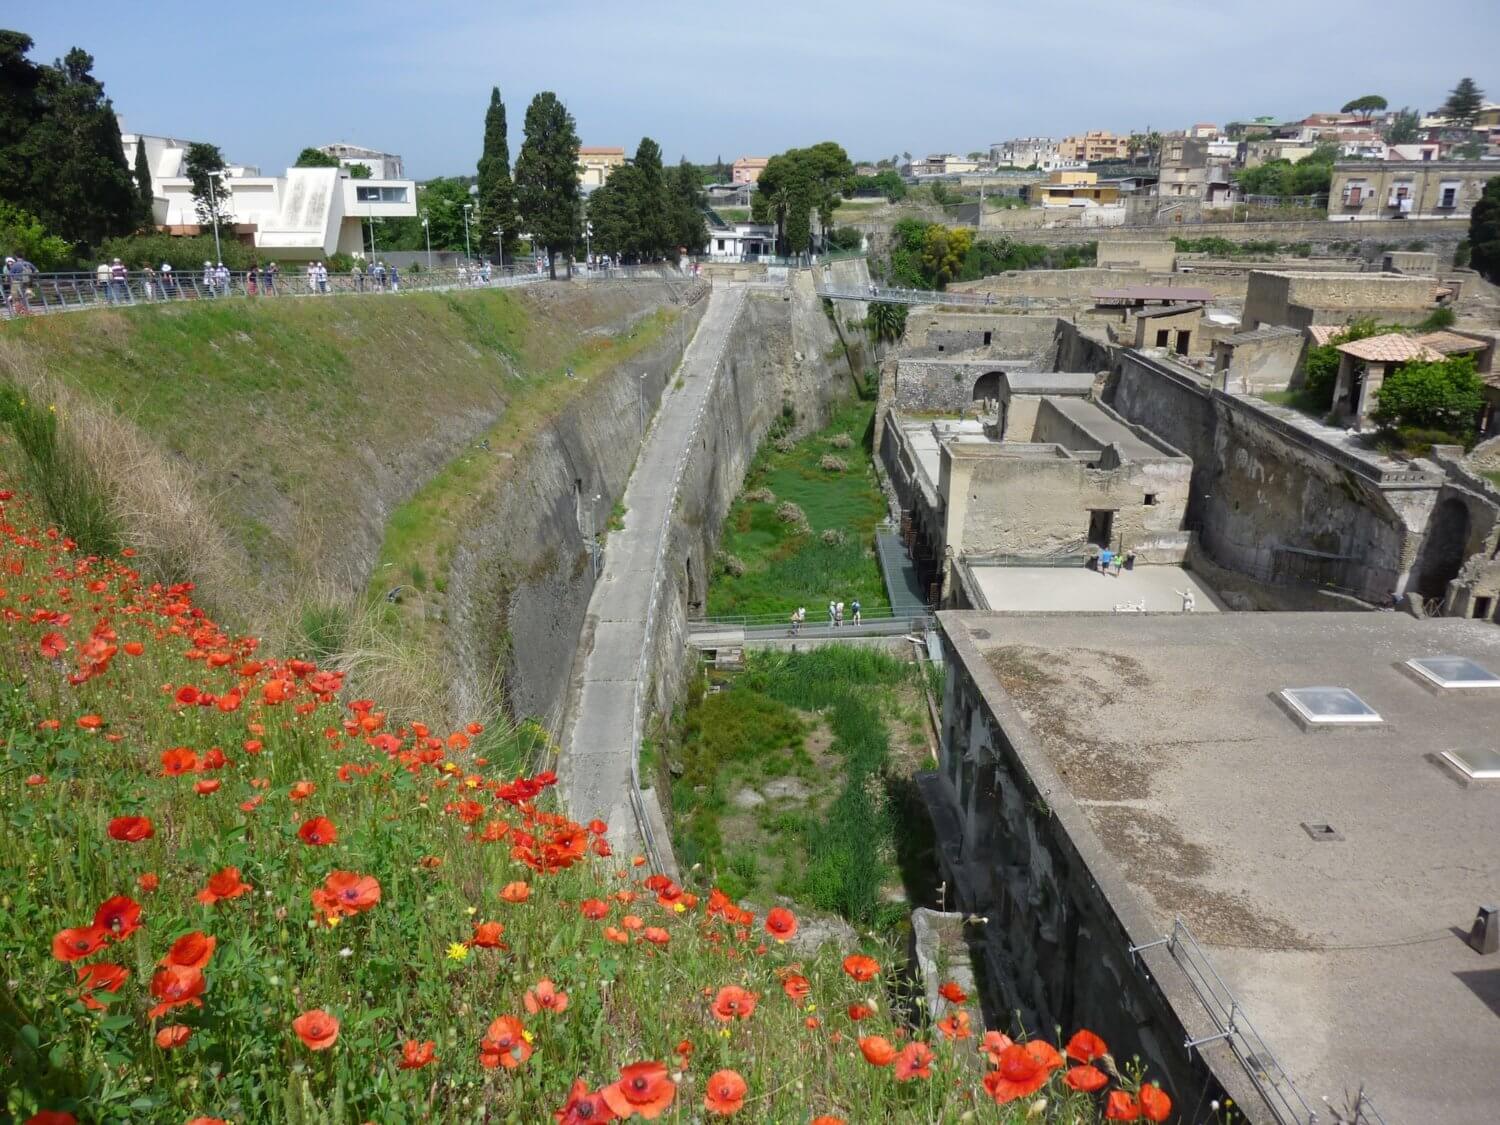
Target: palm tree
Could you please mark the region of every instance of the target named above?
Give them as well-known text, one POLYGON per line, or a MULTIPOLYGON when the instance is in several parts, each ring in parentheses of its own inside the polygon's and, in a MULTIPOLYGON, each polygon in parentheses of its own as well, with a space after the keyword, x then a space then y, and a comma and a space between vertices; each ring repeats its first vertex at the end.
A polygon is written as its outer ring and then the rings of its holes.
POLYGON ((876 342, 894 342, 900 339, 904 333, 908 311, 906 305, 881 302, 870 304, 866 322, 867 327, 876 342))

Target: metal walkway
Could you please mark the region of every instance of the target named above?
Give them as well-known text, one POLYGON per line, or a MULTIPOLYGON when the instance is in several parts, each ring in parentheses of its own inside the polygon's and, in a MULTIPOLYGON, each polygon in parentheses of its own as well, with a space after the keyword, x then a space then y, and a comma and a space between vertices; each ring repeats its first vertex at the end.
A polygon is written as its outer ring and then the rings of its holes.
POLYGON ((898 532, 881 530, 876 532, 876 549, 891 605, 896 616, 911 616, 929 612, 915 564, 898 532))
MULTIPOLYGON (((1002 311, 994 294, 950 292, 882 287, 874 285, 860 288, 831 284, 819 281, 815 287, 817 295, 832 300, 843 300, 910 305, 948 306, 971 308, 992 308, 1002 311)), ((1015 303, 1008 300, 1007 305, 1015 303)))

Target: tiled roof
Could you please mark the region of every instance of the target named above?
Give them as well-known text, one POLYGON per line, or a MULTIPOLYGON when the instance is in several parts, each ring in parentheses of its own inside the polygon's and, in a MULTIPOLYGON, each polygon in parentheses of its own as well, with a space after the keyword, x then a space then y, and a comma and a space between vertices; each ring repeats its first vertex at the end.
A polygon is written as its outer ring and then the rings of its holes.
POLYGON ((1446 355, 1483 351, 1488 346, 1486 342, 1457 333, 1445 331, 1436 331, 1415 337, 1418 342, 1446 355))
MULTIPOLYGON (((1288 326, 1272 325, 1263 325, 1258 328, 1224 337, 1220 342, 1235 345, 1291 336, 1298 336, 1302 334, 1296 329, 1288 326)), ((1320 329, 1326 326, 1313 326, 1320 329)))
POLYGON ((1347 325, 1309 325, 1306 330, 1314 346, 1323 346, 1329 343, 1331 338, 1347 330, 1347 325))
POLYGON ((1203 312, 1203 307, 1198 304, 1176 304, 1143 308, 1136 314, 1138 319, 1148 319, 1166 316, 1173 316, 1190 312, 1203 312))
POLYGON ((1404 362, 1413 360, 1436 361, 1444 358, 1442 353, 1426 346, 1413 337, 1398 333, 1389 333, 1355 341, 1337 346, 1340 352, 1368 362, 1404 362))

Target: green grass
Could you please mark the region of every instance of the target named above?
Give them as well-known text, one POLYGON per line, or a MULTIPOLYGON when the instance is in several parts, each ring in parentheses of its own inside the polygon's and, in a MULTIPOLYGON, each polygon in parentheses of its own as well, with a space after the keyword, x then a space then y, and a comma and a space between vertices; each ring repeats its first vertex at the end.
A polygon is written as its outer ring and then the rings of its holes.
POLYGON ((1268 402, 1287 407, 1321 422, 1328 412, 1327 405, 1319 402, 1316 396, 1304 389, 1289 389, 1287 390, 1262 392, 1257 396, 1268 402))
POLYGON ((1497 487, 1500 487, 1500 470, 1485 471, 1479 474, 1497 487))
POLYGON ((695 685, 675 742, 673 798, 679 863, 701 864, 726 891, 768 904, 777 894, 866 926, 886 927, 904 918, 907 907, 881 893, 906 878, 899 865, 905 814, 887 795, 900 780, 892 767, 892 724, 904 718, 894 690, 912 677, 910 667, 875 649, 828 646, 802 654, 752 654, 745 671, 709 693, 703 680, 695 685), (766 782, 793 778, 802 795, 770 796, 753 808, 735 802, 736 794, 767 793, 766 782))
POLYGON ((741 576, 720 572, 709 587, 708 615, 786 615, 799 605, 808 608, 810 620, 821 616, 829 600, 860 601, 867 612, 890 607, 873 544, 874 529, 887 515, 885 499, 877 483, 868 449, 874 404, 859 400, 840 409, 826 428, 798 442, 791 452, 781 453, 769 438, 762 446, 746 478, 744 492, 731 508, 721 543, 722 554, 740 559, 745 568, 741 576), (801 533, 777 517, 777 506, 788 501, 799 505, 812 530, 801 533), (834 472, 818 467, 824 455, 837 456, 849 465, 846 471, 834 472), (822 542, 821 532, 832 529, 843 533, 847 541, 832 545, 822 542), (766 488, 775 495, 773 501, 750 501, 743 494, 766 488), (848 448, 836 448, 831 441, 840 433, 853 440, 848 448))
POLYGON ((725 221, 730 223, 748 221, 751 213, 750 208, 746 207, 714 207, 715 212, 725 221))

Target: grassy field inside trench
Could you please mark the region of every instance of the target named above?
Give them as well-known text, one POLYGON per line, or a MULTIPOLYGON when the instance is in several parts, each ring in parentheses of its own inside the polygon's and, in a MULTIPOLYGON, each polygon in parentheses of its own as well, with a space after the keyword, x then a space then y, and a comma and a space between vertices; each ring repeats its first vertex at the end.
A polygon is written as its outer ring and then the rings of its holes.
POLYGON ((890 607, 874 546, 873 533, 888 511, 875 474, 869 447, 875 403, 861 400, 842 406, 826 427, 790 445, 771 437, 762 445, 727 519, 708 599, 708 616, 744 615, 783 618, 800 605, 807 608, 810 622, 822 618, 829 600, 860 601, 866 613, 890 607), (788 520, 788 504, 796 506, 806 521, 788 520), (841 470, 824 467, 830 457, 846 466, 841 470))
POLYGON ((883 930, 897 924, 931 894, 931 832, 912 786, 911 775, 933 765, 919 667, 872 648, 832 645, 801 653, 750 653, 744 672, 693 684, 687 706, 668 741, 677 855, 684 870, 700 863, 708 878, 734 897, 771 905, 779 898, 840 916, 858 926, 883 930))

